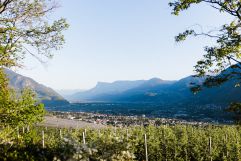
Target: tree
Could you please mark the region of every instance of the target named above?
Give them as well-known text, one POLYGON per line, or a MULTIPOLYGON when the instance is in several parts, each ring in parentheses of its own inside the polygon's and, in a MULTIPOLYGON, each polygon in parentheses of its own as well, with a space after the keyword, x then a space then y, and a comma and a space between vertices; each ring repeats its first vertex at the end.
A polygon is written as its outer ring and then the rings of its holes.
MULTIPOLYGON (((217 10, 221 13, 226 13, 232 16, 233 20, 229 24, 225 24, 217 30, 212 30, 207 32, 199 33, 194 30, 187 30, 175 37, 176 42, 184 41, 189 36, 204 36, 209 37, 216 40, 216 46, 208 46, 204 48, 206 53, 203 57, 203 59, 198 61, 196 65, 194 66, 196 74, 195 77, 204 77, 206 78, 203 84, 193 84, 192 91, 196 92, 200 91, 203 87, 211 87, 219 85, 231 79, 235 79, 236 83, 235 87, 240 87, 241 79, 241 16, 241 0, 177 0, 169 3, 173 10, 172 14, 177 15, 182 11, 189 9, 192 5, 196 5, 202 3, 208 4, 212 7, 217 10), (224 71, 230 66, 231 71, 226 72, 224 71)), ((231 104, 230 109, 237 109, 240 104, 231 104), (235 108, 231 107, 235 105, 235 108)), ((241 110, 241 105, 239 107, 241 110)))
POLYGON ((4 67, 21 66, 21 61, 24 57, 26 53, 30 54, 36 58, 40 61, 44 61, 38 56, 42 55, 50 59, 53 55, 51 51, 60 49, 64 42, 64 37, 62 32, 69 27, 65 19, 61 19, 54 21, 51 23, 48 19, 49 14, 56 9, 58 5, 55 1, 51 0, 47 1, 48 0, 4 0, 0 2, 0 66, 4 67))
POLYGON ((22 61, 26 54, 30 54, 43 63, 43 57, 50 58, 53 56, 52 51, 60 49, 64 43, 63 31, 67 29, 68 25, 64 18, 51 22, 49 18, 50 13, 56 9, 59 5, 53 0, 0 0, 0 118, 1 116, 0 124, 4 126, 8 125, 13 126, 32 124, 42 120, 44 113, 44 106, 36 100, 35 94, 30 89, 26 89, 20 92, 16 92, 8 86, 8 79, 4 73, 4 68, 18 67, 22 67, 22 61))
POLYGON ((0 3, 0 14, 4 12, 6 9, 9 3, 10 3, 14 0, 2 0, 4 1, 1 0, 0 3))
POLYGON ((0 72, 0 79, 1 83, 0 90, 0 118, 1 116, 0 125, 1 125, 5 127, 8 125, 14 127, 18 126, 31 125, 42 120, 44 113, 44 106, 36 100, 35 93, 34 93, 29 89, 24 89, 20 94, 15 92, 14 89, 11 89, 8 84, 8 79, 7 79, 3 69, 1 67, 0 72))
POLYGON ((235 119, 237 124, 241 124, 241 110, 240 106, 241 108, 241 103, 231 103, 230 107, 226 110, 229 112, 233 112, 235 115, 234 114, 234 119, 235 119))

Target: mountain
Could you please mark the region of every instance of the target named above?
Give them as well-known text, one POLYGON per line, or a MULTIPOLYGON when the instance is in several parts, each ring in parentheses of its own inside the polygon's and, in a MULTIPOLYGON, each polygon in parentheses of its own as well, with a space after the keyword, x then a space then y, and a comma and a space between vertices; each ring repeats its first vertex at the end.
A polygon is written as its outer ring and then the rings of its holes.
POLYGON ((158 78, 153 78, 149 80, 125 81, 116 81, 112 83, 98 82, 96 86, 93 88, 89 90, 84 92, 80 92, 75 94, 70 97, 70 101, 77 102, 94 101, 98 101, 103 102, 107 101, 109 102, 119 100, 116 98, 121 98, 123 93, 126 93, 129 97, 129 95, 132 96, 132 90, 134 93, 138 91, 143 92, 143 90, 149 89, 155 87, 159 85, 167 85, 172 83, 175 81, 165 81, 158 78))
MULTIPOLYGON (((118 81, 111 83, 98 83, 96 87, 90 90, 72 95, 72 101, 76 101, 105 102, 115 102, 138 103, 153 103, 166 105, 170 105, 183 104, 183 106, 192 104, 197 105, 205 105, 209 104, 220 105, 227 105, 232 102, 241 102, 241 87, 235 87, 238 78, 241 78, 236 76, 226 82, 218 86, 210 88, 205 88, 197 94, 193 94, 190 89, 191 83, 195 83, 200 84, 204 81, 204 78, 199 78, 191 76, 187 77, 176 81, 170 81, 162 80, 158 78, 154 78, 149 80, 135 81, 118 81)), ((229 68, 224 71, 215 77, 222 77, 235 70, 233 69, 229 68)), ((241 69, 234 69, 237 70, 241 69)))
POLYGON ((142 90, 138 90, 142 87, 140 87, 137 89, 133 89, 123 92, 120 96, 115 97, 115 101, 122 102, 135 102, 156 103, 168 105, 173 105, 182 103, 184 105, 188 105, 192 104, 199 105, 211 104, 220 105, 227 105, 233 102, 241 102, 241 87, 235 87, 236 80, 232 79, 218 86, 210 88, 205 88, 197 94, 193 94, 190 90, 190 84, 194 82, 202 82, 205 80, 201 79, 190 76, 173 83, 167 84, 163 84, 155 86, 151 88, 142 88, 142 90))
POLYGON ((55 91, 59 93, 59 94, 65 98, 67 98, 72 95, 79 92, 83 92, 86 90, 76 89, 56 89, 55 91))
POLYGON ((97 97, 101 95, 106 95, 110 94, 112 95, 119 94, 127 90, 137 87, 145 82, 145 80, 138 80, 136 81, 116 81, 112 83, 100 82, 98 82, 96 86, 93 88, 89 90, 82 92, 80 92, 76 93, 69 97, 69 99, 70 101, 79 102, 93 100, 94 97, 97 97))
POLYGON ((224 70, 218 75, 213 78, 220 80, 225 79, 228 77, 229 78, 228 81, 225 82, 220 85, 215 86, 210 88, 205 88, 198 94, 199 102, 206 103, 210 102, 211 103, 215 103, 226 104, 232 102, 241 102, 241 89, 240 85, 236 85, 241 83, 241 69, 239 68, 237 68, 237 66, 241 66, 240 64, 236 64, 224 70))
POLYGON ((57 106, 69 104, 70 103, 66 100, 60 95, 52 89, 43 85, 38 83, 32 79, 28 77, 23 76, 12 71, 8 69, 5 69, 5 72, 10 82, 10 86, 19 91, 27 87, 28 88, 29 88, 36 92, 37 96, 41 101, 41 102, 45 104, 45 106, 57 106))

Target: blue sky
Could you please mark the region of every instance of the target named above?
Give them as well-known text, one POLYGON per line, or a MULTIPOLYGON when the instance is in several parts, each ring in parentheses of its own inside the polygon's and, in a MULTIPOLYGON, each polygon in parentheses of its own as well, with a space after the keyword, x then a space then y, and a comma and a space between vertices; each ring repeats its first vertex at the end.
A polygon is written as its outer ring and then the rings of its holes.
POLYGON ((54 14, 52 18, 57 18, 62 17, 66 18, 70 25, 69 31, 65 31, 66 43, 60 51, 54 52, 55 56, 45 65, 43 65, 33 58, 29 57, 25 58, 25 67, 16 71, 22 74, 30 77, 43 84, 56 89, 87 89, 93 87, 99 81, 111 82, 117 80, 132 80, 149 79, 155 77, 167 80, 175 80, 193 74, 193 67, 198 59, 204 54, 203 50, 204 46, 213 44, 212 40, 205 38, 194 38, 179 44, 175 43, 174 36, 188 28, 192 27, 200 31, 198 24, 202 25, 204 31, 218 27, 222 24, 230 22, 230 17, 220 13, 209 6, 203 5, 194 6, 189 10, 184 12, 179 16, 171 15, 171 9, 168 5, 168 1, 158 0, 60 0, 61 7, 54 14))

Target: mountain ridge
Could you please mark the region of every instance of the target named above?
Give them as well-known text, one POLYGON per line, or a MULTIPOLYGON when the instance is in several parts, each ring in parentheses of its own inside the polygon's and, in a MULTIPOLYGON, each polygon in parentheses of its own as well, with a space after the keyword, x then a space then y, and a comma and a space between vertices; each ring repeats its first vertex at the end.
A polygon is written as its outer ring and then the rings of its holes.
MULTIPOLYGON (((172 104, 174 105, 178 103, 189 104, 195 104, 199 105, 206 104, 220 104, 227 105, 232 102, 236 102, 241 101, 241 88, 235 88, 235 79, 233 78, 219 86, 217 86, 210 88, 205 87, 202 91, 197 94, 193 94, 190 89, 193 83, 200 84, 204 82, 205 78, 201 78, 190 76, 186 77, 176 81, 172 81, 164 80, 157 78, 153 78, 149 80, 145 80, 140 84, 131 87, 124 90, 120 92, 113 92, 113 91, 105 93, 95 93, 95 88, 100 85, 100 84, 88 91, 84 91, 87 93, 92 92, 87 98, 84 93, 78 98, 75 94, 75 101, 78 102, 129 102, 136 103, 140 102, 149 103, 172 104)), ((223 73, 227 73, 233 70, 228 67, 225 71, 220 73, 217 77, 221 76, 223 73)), ((114 87, 116 81, 112 83, 101 83, 110 87, 114 87)), ((132 83, 136 83, 133 80, 132 83)))
POLYGON ((71 102, 75 101, 79 101, 79 97, 81 100, 82 101, 87 101, 91 98, 102 94, 121 93, 126 90, 136 87, 144 83, 144 80, 137 80, 135 81, 115 81, 111 83, 103 82, 98 82, 96 86, 93 88, 89 90, 81 92, 79 92, 69 97, 71 102))
POLYGON ((49 87, 47 87, 37 82, 33 79, 19 74, 9 69, 7 69, 5 68, 4 70, 9 80, 9 85, 17 91, 21 91, 22 90, 25 88, 29 88, 36 92, 38 99, 47 106, 59 106, 68 104, 70 103, 66 100, 59 94, 55 91, 49 87))

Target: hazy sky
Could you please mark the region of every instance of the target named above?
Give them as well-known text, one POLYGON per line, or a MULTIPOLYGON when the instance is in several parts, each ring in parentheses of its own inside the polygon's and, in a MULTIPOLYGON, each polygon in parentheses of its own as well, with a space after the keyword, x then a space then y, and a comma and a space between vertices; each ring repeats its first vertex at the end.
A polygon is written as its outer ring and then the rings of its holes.
POLYGON ((204 31, 217 27, 226 22, 229 22, 227 15, 222 14, 210 7, 205 5, 199 5, 194 7, 178 16, 173 16, 167 0, 64 0, 60 1, 61 7, 56 11, 54 17, 65 17, 70 25, 69 30, 65 32, 66 42, 63 49, 55 53, 55 57, 48 61, 47 65, 43 65, 33 58, 29 57, 25 60, 25 68, 17 71, 18 72, 54 89, 87 89, 93 87, 99 81, 111 82, 117 80, 130 80, 149 79, 153 77, 158 77, 162 79, 169 80, 180 79, 193 73, 193 67, 198 59, 204 54, 203 49, 204 46, 212 44, 211 40, 203 38, 192 39, 180 44, 175 43, 174 36, 188 28, 192 27, 200 31, 201 29, 197 24, 201 24, 204 31))

